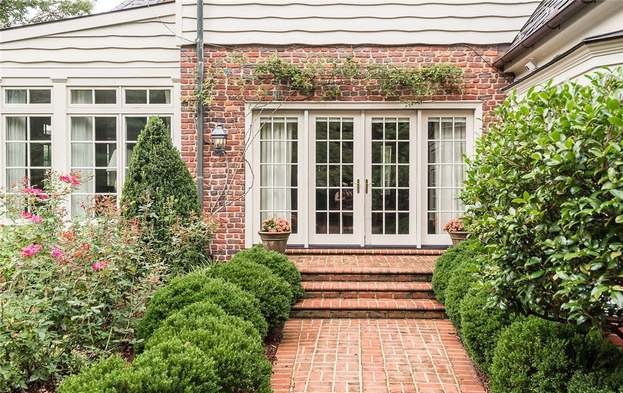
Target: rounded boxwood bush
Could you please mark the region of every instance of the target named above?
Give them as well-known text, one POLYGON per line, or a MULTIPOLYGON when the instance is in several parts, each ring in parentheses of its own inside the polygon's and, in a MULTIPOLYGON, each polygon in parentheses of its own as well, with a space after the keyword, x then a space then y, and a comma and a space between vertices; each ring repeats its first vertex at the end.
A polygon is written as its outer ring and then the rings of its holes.
POLYGON ((623 367, 615 370, 587 372, 578 371, 574 374, 569 383, 567 393, 618 393, 623 392, 623 367))
MULTIPOLYGON (((244 332, 246 336, 259 342, 263 341, 253 325, 249 322, 235 316, 228 315, 218 306, 209 301, 204 301, 191 304, 185 307, 181 310, 171 315, 161 323, 160 327, 168 327, 173 330, 190 329, 197 329, 205 327, 204 323, 208 321, 207 317, 214 317, 219 319, 224 323, 237 328, 244 332)), ((208 327, 211 326, 211 322, 208 322, 208 327)))
POLYGON ((216 370, 215 361, 204 352, 193 345, 178 338, 172 338, 154 346, 136 358, 132 366, 132 371, 128 379, 129 391, 139 393, 215 393, 221 391, 221 383, 216 370))
POLYGON ((128 371, 128 363, 118 355, 113 355, 83 369, 77 374, 64 379, 57 389, 57 393, 82 393, 87 392, 110 393, 120 393, 125 391, 126 387, 124 383, 125 375, 128 371))
POLYGON ((445 291, 452 274, 455 268, 466 261, 471 260, 484 251, 482 245, 476 240, 469 239, 462 242, 455 246, 451 247, 440 256, 436 261, 435 267, 432 278, 432 286, 435 294, 435 298, 442 303, 445 303, 445 291))
POLYGON ((234 255, 232 262, 243 260, 249 260, 267 267, 275 274, 282 278, 290 284, 293 296, 293 303, 297 300, 303 297, 304 291, 301 284, 301 274, 294 264, 283 254, 270 250, 268 250, 261 245, 256 245, 248 249, 242 250, 234 255))
POLYGON ((199 321, 192 322, 186 327, 182 328, 177 323, 165 324, 155 331, 146 344, 146 349, 148 350, 175 337, 182 341, 193 344, 214 360, 216 371, 219 377, 222 391, 227 392, 249 392, 266 393, 271 392, 270 385, 271 366, 265 356, 263 348, 257 337, 250 337, 241 327, 231 324, 231 320, 212 316, 205 316, 199 321))
POLYGON ((460 305, 463 299, 472 286, 478 282, 478 274, 481 269, 481 265, 473 260, 464 260, 459 263, 452 273, 445 292, 445 307, 446 313, 459 331, 461 328, 460 305))
POLYGON ((149 303, 144 316, 139 323, 137 329, 137 338, 146 340, 158 327, 161 322, 173 313, 192 303, 208 300, 222 308, 227 314, 240 317, 252 323, 263 338, 267 335, 268 325, 261 312, 259 301, 250 293, 231 283, 221 279, 210 278, 206 269, 202 269, 186 275, 174 278, 169 284, 156 292, 149 303))
POLYGON ((493 360, 490 370, 490 380, 492 393, 542 393, 565 392, 568 381, 575 369, 573 351, 570 344, 573 340, 573 331, 572 327, 534 317, 530 317, 514 322, 501 333, 494 352, 493 360))
POLYGON ((463 299, 460 304, 459 311, 461 323, 461 329, 460 333, 464 344, 470 356, 483 371, 488 371, 491 364, 495 347, 500 334, 504 328, 510 324, 510 317, 507 310, 503 310, 490 304, 491 294, 490 288, 483 286, 476 286, 471 288, 463 299))
POLYGON ((292 299, 292 293, 289 284, 284 280, 278 276, 272 273, 270 269, 257 263, 245 260, 239 260, 226 263, 218 264, 213 266, 210 270, 210 274, 214 277, 222 278, 239 286, 254 295, 259 301, 261 310, 270 328, 280 325, 288 318, 292 299))

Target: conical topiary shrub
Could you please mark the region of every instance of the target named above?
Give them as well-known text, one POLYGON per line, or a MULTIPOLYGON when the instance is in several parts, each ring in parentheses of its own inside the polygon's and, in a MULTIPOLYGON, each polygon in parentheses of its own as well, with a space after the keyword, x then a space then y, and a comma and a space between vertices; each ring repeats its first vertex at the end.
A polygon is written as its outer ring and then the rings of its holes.
POLYGON ((148 204, 151 217, 164 217, 174 215, 180 218, 187 218, 191 216, 200 214, 200 207, 196 187, 190 174, 177 149, 173 146, 170 136, 170 131, 162 120, 157 117, 151 117, 148 121, 145 129, 141 132, 131 157, 122 194, 121 203, 125 217, 132 217, 143 216, 143 212, 148 204))

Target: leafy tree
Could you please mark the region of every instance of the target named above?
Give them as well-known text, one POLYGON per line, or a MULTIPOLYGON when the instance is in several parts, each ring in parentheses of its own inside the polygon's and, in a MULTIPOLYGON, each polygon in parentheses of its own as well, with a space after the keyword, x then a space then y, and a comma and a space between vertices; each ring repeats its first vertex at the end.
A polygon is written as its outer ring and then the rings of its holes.
POLYGON ((587 83, 571 82, 558 86, 549 85, 532 89, 522 98, 512 95, 497 111, 499 120, 477 144, 475 157, 470 161, 463 198, 469 207, 467 215, 468 226, 488 248, 493 266, 491 280, 500 303, 523 313, 534 314, 550 320, 567 321, 604 328, 613 328, 612 321, 623 321, 623 173, 623 69, 594 73, 587 83))
POLYGON ((86 15, 91 12, 93 5, 92 0, 10 0, 10 1, 0 1, 0 28, 6 28, 19 25, 57 20, 74 16, 86 15))

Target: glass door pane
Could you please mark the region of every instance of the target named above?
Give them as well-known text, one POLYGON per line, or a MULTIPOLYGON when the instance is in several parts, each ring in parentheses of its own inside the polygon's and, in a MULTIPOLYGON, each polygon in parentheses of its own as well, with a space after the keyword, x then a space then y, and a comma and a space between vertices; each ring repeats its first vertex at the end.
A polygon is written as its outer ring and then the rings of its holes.
POLYGON ((372 235, 407 235, 411 232, 410 207, 410 182, 411 162, 410 156, 411 144, 410 119, 398 117, 373 117, 368 133, 371 137, 369 158, 371 167, 369 208, 371 213, 370 230, 372 235))
POLYGON ((354 179, 353 174, 354 164, 353 160, 354 152, 354 136, 353 132, 354 122, 352 118, 343 118, 323 117, 316 119, 315 125, 316 137, 315 143, 316 161, 315 175, 316 179, 315 198, 316 203, 315 210, 316 225, 314 230, 316 234, 353 234, 353 217, 354 179))
POLYGON ((463 116, 456 117, 430 117, 427 121, 427 145, 426 149, 427 163, 427 235, 444 234, 443 225, 452 218, 463 216, 464 206, 459 197, 463 184, 465 168, 464 161, 464 155, 466 151, 466 130, 467 118, 463 116))

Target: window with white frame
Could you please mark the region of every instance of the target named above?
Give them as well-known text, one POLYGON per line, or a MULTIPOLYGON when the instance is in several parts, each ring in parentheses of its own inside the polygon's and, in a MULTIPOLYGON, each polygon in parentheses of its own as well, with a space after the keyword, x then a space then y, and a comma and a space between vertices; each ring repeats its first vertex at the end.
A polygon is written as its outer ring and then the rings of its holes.
POLYGON ((5 94, 5 104, 9 105, 40 104, 51 104, 51 89, 47 88, 7 88, 4 90, 5 94))
POLYGON ((464 182, 465 170, 464 156, 466 152, 466 117, 432 117, 428 119, 428 155, 427 210, 428 234, 443 234, 443 225, 451 219, 462 216, 465 208, 459 197, 464 182))
POLYGON ((16 187, 27 181, 28 185, 41 187, 46 173, 51 167, 52 158, 51 143, 51 116, 6 116, 5 121, 5 137, 6 151, 5 174, 7 189, 16 187))
POLYGON ((142 89, 126 88, 125 91, 125 104, 133 105, 142 104, 149 104, 153 105, 157 104, 162 105, 166 105, 171 103, 171 93, 170 89, 142 89))
POLYGON ((74 105, 106 104, 117 104, 117 89, 93 89, 77 88, 75 89, 70 89, 70 103, 74 105))

